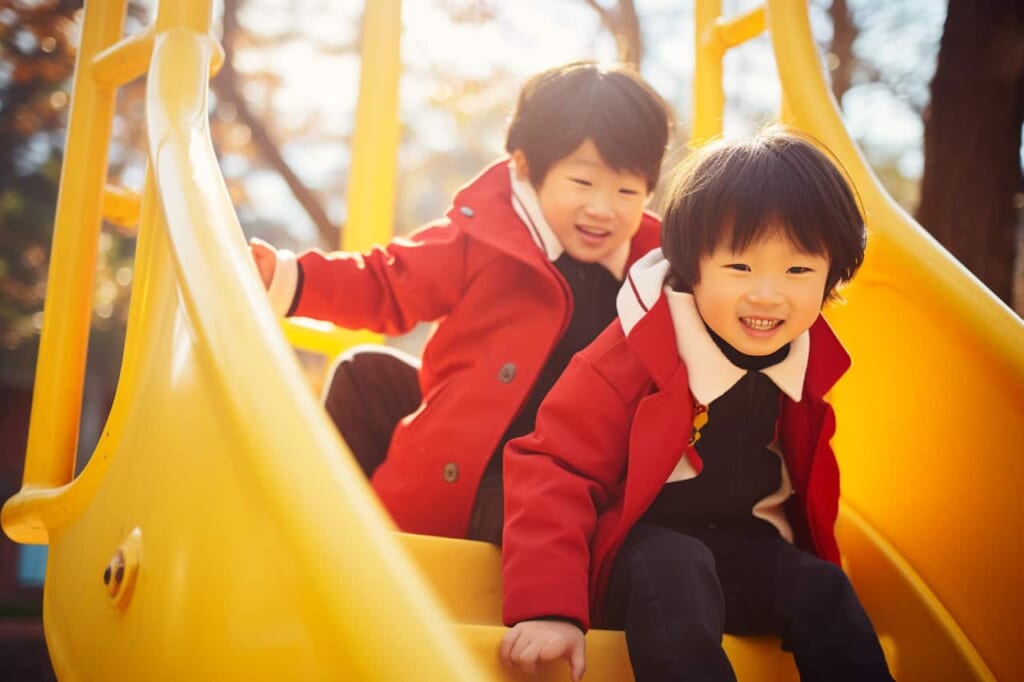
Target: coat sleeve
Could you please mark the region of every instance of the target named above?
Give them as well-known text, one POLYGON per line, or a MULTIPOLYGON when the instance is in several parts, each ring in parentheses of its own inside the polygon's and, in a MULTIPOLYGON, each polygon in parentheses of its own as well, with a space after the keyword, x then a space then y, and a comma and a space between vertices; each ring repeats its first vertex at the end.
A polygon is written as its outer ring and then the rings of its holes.
POLYGON ((396 238, 384 247, 375 247, 367 253, 308 251, 300 256, 301 282, 291 314, 329 321, 343 327, 355 329, 365 328, 385 334, 399 334, 408 331, 419 322, 436 320, 450 312, 462 295, 467 279, 467 236, 447 220, 423 227, 408 238, 396 238))
POLYGON ((504 452, 505 522, 503 541, 503 619, 507 625, 544 616, 565 617, 589 628, 589 606, 588 597, 591 545, 599 515, 611 502, 625 471, 631 413, 617 391, 582 355, 576 355, 539 408, 535 432, 509 442, 504 452))

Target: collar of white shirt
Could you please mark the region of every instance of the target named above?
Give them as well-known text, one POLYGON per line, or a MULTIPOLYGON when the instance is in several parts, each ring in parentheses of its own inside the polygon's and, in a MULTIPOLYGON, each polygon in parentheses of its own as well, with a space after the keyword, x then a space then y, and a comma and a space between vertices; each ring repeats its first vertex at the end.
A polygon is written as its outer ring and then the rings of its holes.
MULTIPOLYGON (((678 292, 665 285, 664 289, 675 331, 677 349, 687 369, 691 392, 701 404, 708 405, 729 390, 748 372, 730 362, 711 337, 697 308, 692 294, 678 292)), ((806 330, 791 342, 787 356, 780 362, 760 371, 771 379, 781 391, 796 402, 800 402, 808 363, 810 338, 806 330)))

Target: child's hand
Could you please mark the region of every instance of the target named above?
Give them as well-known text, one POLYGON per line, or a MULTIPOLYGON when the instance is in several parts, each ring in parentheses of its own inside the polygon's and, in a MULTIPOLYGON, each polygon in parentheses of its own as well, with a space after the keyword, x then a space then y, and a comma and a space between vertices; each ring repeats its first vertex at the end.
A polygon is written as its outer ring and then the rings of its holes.
POLYGON ((276 250, 268 243, 256 237, 250 239, 249 245, 251 254, 259 273, 265 288, 269 289, 276 268, 277 258, 276 250))
POLYGON ((569 662, 572 682, 578 682, 582 679, 585 669, 585 643, 584 634, 575 624, 554 620, 535 620, 520 622, 510 629, 503 638, 500 648, 500 658, 506 666, 517 665, 530 674, 536 673, 536 663, 564 658, 569 662))

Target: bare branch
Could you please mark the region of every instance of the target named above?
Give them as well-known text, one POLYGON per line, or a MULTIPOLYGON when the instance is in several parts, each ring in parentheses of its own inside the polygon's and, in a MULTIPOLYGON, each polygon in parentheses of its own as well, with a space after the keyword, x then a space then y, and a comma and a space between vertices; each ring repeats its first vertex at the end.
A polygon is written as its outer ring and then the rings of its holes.
POLYGON ((596 11, 602 23, 611 33, 616 42, 618 59, 623 62, 639 69, 643 56, 643 43, 638 16, 633 0, 619 0, 613 9, 608 8, 594 0, 584 0, 586 4, 596 11))
POLYGON ((277 143, 273 140, 262 120, 253 112, 238 85, 238 75, 233 62, 233 37, 238 27, 237 16, 238 0, 225 0, 223 20, 225 61, 221 70, 211 83, 217 93, 224 101, 229 102, 235 107, 239 118, 251 131, 251 140, 260 154, 283 179, 300 205, 315 225, 324 245, 333 249, 339 242, 339 229, 331 223, 316 194, 304 184, 284 158, 277 143))

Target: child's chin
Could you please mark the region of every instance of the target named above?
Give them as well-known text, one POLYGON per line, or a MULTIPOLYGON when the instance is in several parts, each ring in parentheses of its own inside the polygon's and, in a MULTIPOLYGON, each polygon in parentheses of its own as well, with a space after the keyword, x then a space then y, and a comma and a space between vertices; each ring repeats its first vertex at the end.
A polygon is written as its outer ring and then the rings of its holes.
POLYGON ((744 339, 745 343, 734 346, 737 350, 747 355, 758 357, 771 355, 778 351, 790 341, 779 336, 772 338, 759 339, 755 340, 749 339, 744 339))
POLYGON ((571 248, 566 249, 571 257, 577 261, 585 263, 595 263, 599 262, 605 258, 607 254, 607 249, 587 246, 587 247, 576 246, 571 248))

